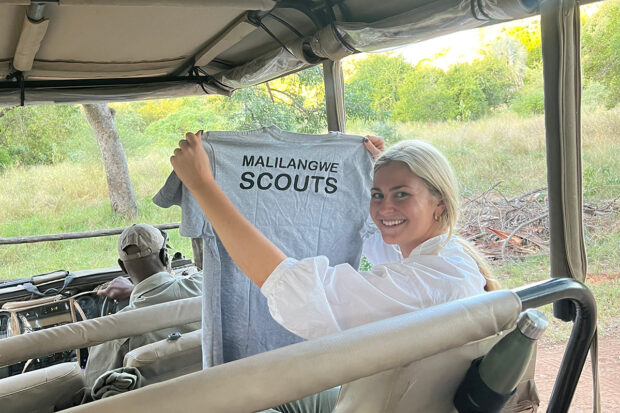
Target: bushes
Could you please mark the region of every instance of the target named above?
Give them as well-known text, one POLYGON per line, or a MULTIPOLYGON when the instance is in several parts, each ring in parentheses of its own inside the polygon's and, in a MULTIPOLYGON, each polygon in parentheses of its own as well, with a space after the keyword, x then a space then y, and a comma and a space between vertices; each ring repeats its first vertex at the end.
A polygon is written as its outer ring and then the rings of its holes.
POLYGON ((602 4, 597 12, 584 23, 582 34, 582 56, 584 77, 587 81, 600 83, 609 91, 604 100, 607 108, 611 108, 620 103, 620 0, 610 0, 602 4))
POLYGON ((206 130, 216 129, 222 122, 221 116, 214 111, 206 107, 202 107, 195 105, 184 108, 152 123, 146 127, 145 134, 150 140, 158 144, 170 147, 174 145, 183 137, 185 132, 189 131, 206 130))
POLYGON ((417 66, 413 72, 408 73, 401 87, 398 91, 398 101, 394 108, 394 120, 401 121, 438 121, 455 118, 458 109, 450 93, 445 85, 446 81, 446 76, 442 69, 431 67, 417 66))
POLYGON ((49 164, 67 159, 74 150, 81 143, 76 141, 74 137, 89 133, 90 128, 77 105, 57 105, 53 106, 19 107, 4 109, 0 122, 0 167, 16 164, 24 165, 49 164))

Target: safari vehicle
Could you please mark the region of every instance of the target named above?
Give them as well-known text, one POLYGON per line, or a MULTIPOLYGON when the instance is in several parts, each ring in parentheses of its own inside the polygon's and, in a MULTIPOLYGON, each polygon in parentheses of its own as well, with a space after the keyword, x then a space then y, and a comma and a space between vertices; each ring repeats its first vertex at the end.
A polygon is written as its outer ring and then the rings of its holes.
MULTIPOLYGON (((278 0, 64 0, 60 1, 0 0, 0 76, 0 105, 20 105, 137 100, 207 93, 228 95, 240 89, 321 64, 324 70, 328 129, 344 132, 344 95, 340 58, 356 53, 377 51, 458 31, 541 14, 542 22, 548 179, 551 228, 551 276, 550 280, 513 291, 500 291, 364 326, 317 340, 302 343, 191 374, 184 356, 189 348, 200 354, 194 336, 173 344, 163 343, 149 354, 163 355, 154 361, 152 384, 132 392, 73 408, 75 391, 81 387, 80 370, 75 362, 44 366, 43 358, 113 339, 200 319, 200 299, 191 299, 130 312, 71 322, 52 321, 27 334, 8 335, 10 320, 1 321, 5 337, 0 342, 0 366, 14 366, 27 360, 39 360, 40 369, 0 379, 0 403, 3 411, 150 411, 256 411, 401 366, 416 365, 424 375, 424 384, 414 380, 399 411, 452 411, 451 398, 470 361, 451 358, 470 343, 496 339, 503 330, 510 330, 519 311, 555 302, 555 316, 574 325, 548 406, 548 412, 567 412, 596 330, 596 304, 584 281, 586 265, 582 229, 580 134, 579 4, 573 0, 412 0, 278 0), (174 380, 154 383, 175 376, 174 380)), ((0 288, 0 299, 4 302, 9 290, 42 291, 42 285, 60 290, 70 284, 66 274, 53 274, 0 288)), ((92 314, 107 314, 102 303, 77 297, 63 308, 73 314, 76 302, 83 308, 96 307, 92 314)), ((80 276, 96 285, 117 275, 113 270, 80 276)), ((32 320, 57 310, 46 301, 32 320)), ((30 294, 16 295, 10 300, 29 303, 30 294)))

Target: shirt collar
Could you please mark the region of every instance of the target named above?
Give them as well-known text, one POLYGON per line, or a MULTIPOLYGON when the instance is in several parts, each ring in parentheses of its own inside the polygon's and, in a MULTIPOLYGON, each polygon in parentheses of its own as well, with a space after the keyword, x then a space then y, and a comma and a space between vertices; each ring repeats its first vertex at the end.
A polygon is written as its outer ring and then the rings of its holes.
POLYGON ((175 278, 170 273, 163 271, 165 272, 159 272, 152 275, 143 280, 136 285, 133 290, 130 297, 130 301, 132 301, 136 298, 141 296, 158 287, 166 283, 172 282, 175 278))
POLYGON ((407 258, 424 255, 437 255, 438 251, 447 243, 446 241, 449 234, 445 233, 440 235, 433 237, 425 241, 412 250, 407 258))

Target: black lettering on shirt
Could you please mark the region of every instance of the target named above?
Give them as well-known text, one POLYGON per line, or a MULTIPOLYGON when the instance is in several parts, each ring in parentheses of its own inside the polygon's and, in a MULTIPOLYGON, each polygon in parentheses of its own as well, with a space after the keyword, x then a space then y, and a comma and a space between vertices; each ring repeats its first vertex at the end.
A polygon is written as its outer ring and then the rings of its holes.
POLYGON ((319 182, 324 179, 325 179, 325 177, 319 176, 311 176, 311 179, 313 179, 315 183, 315 192, 318 193, 319 191, 319 182))
POLYGON ((255 176, 253 172, 245 171, 247 172, 242 173, 241 178, 241 180, 247 183, 245 186, 243 182, 241 183, 240 184, 240 188, 243 189, 250 189, 254 186, 254 182, 252 178, 255 176))
POLYGON ((304 176, 304 184, 302 188, 301 186, 300 188, 299 181, 301 177, 300 175, 296 175, 294 179, 294 190, 300 192, 306 191, 308 187, 309 180, 309 176, 304 176))
POLYGON ((254 156, 243 155, 242 166, 253 166, 255 161, 254 156))
POLYGON ((287 190, 291 185, 292 179, 290 175, 284 174, 279 174, 275 179, 274 185, 276 189, 283 191, 283 190, 287 190), (286 184, 284 185, 281 184, 282 179, 280 178, 285 178, 286 184))
POLYGON ((326 180, 326 186, 325 191, 327 194, 331 194, 336 192, 337 190, 337 179, 334 177, 328 177, 326 180))
POLYGON ((265 177, 269 177, 271 181, 272 178, 273 180, 273 175, 267 172, 266 172, 259 174, 257 180, 257 184, 258 188, 264 190, 269 189, 272 185, 272 183, 270 182, 266 185, 262 185, 262 178, 265 177))

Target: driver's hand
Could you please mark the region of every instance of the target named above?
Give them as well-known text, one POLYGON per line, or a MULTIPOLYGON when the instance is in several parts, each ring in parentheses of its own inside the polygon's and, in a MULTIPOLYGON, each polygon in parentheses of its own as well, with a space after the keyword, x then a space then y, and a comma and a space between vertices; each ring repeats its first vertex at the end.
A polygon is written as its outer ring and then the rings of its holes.
POLYGON ((103 289, 98 290, 96 294, 100 296, 103 295, 111 299, 118 300, 129 298, 134 288, 134 286, 131 281, 127 277, 119 276, 111 281, 107 287, 103 289))
POLYGON ((384 152, 385 148, 385 143, 384 138, 376 136, 367 135, 362 142, 371 155, 374 161, 384 152))

